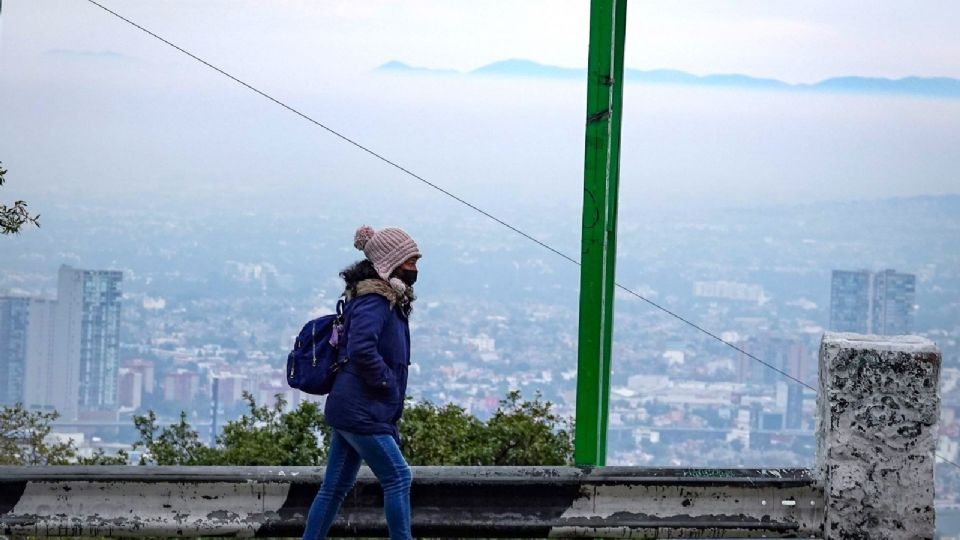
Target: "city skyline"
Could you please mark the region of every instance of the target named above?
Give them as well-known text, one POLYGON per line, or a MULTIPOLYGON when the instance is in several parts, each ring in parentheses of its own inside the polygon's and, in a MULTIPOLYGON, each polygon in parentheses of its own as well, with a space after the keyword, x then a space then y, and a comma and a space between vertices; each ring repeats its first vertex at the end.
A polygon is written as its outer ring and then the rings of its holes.
MULTIPOLYGON (((129 239, 143 234, 119 217, 116 237, 102 237, 90 243, 64 236, 62 241, 74 245, 82 261, 119 256, 124 262, 124 325, 118 377, 124 419, 137 410, 153 409, 170 418, 181 408, 192 410, 198 423, 208 416, 212 378, 220 378, 221 418, 228 420, 242 405, 239 394, 246 389, 261 403, 283 393, 291 406, 301 399, 283 385, 281 364, 297 326, 334 301, 340 257, 335 245, 315 249, 310 273, 296 273, 304 261, 289 258, 268 229, 261 240, 227 222, 217 244, 226 249, 243 248, 232 255, 200 248, 212 244, 200 237, 197 246, 161 236, 133 241, 135 245, 150 246, 169 263, 156 265, 149 249, 128 249, 129 239), (206 268, 190 253, 197 249, 215 264, 206 268), (245 239, 241 244, 228 241, 227 230, 245 239), (105 242, 117 247, 116 254, 100 252, 105 242), (318 271, 331 277, 316 281, 318 271), (254 258, 233 258, 245 252, 254 258)), ((540 259, 525 245, 468 222, 442 235, 412 223, 429 256, 424 261, 423 300, 414 318, 417 358, 412 388, 415 398, 457 403, 481 417, 511 388, 545 391, 564 414, 572 414, 576 288, 559 293, 576 279, 575 269, 540 259)), ((762 213, 742 217, 739 211, 674 224, 651 217, 649 238, 630 236, 636 225, 628 223, 622 246, 621 276, 639 289, 775 367, 811 385, 816 385, 815 357, 819 335, 829 325, 831 273, 825 255, 853 237, 830 222, 818 223, 819 233, 803 227, 771 235, 762 213), (743 254, 769 260, 769 269, 757 274, 710 261, 743 254), (742 243, 744 223, 768 233, 762 244, 742 243), (674 253, 699 252, 697 262, 661 255, 665 246, 674 246, 674 253), (642 281, 631 277, 638 268, 646 269, 642 281), (657 237, 664 247, 648 244, 657 237)), ((656 427, 673 435, 726 430, 732 417, 711 416, 737 406, 750 410, 748 426, 781 425, 792 431, 811 429, 812 397, 799 395, 776 372, 747 357, 711 345, 701 335, 688 335, 673 321, 666 325, 625 297, 617 300, 614 368, 617 378, 612 414, 617 418, 619 460, 649 459, 631 449, 639 410, 662 399, 672 409, 656 427), (684 410, 701 401, 708 408, 684 410)), ((919 230, 875 229, 878 243, 891 251, 871 251, 878 261, 900 252, 940 288, 953 282, 949 252, 928 241, 920 252, 909 253, 911 235, 926 235, 922 215, 938 223, 952 211, 948 205, 935 211, 920 201, 890 203, 890 212, 919 230)), ((1 279, 42 295, 45 288, 33 269, 46 265, 43 249, 21 271, 8 269, 1 279)), ((949 318, 931 319, 943 300, 920 288, 923 329, 950 335, 949 318)), ((808 207, 797 207, 798 214, 777 214, 776 219, 796 223, 810 222, 808 207)), ((831 215, 873 215, 877 209, 853 207, 826 210, 831 215)), ((56 221, 31 233, 43 235, 84 229, 71 225, 60 231, 56 221)), ((269 226, 312 233, 299 222, 286 219, 269 226)), ((56 260, 58 249, 51 243, 50 260, 56 260)), ((339 229, 333 226, 325 233, 336 238, 339 229)), ((862 266, 885 267, 877 261, 862 266)), ((754 441, 757 453, 765 443, 754 441)))
POLYGON ((62 264, 58 271, 56 299, 25 296, 0 296, 0 374, 5 375, 4 384, 0 389, 0 403, 11 405, 20 402, 29 410, 56 411, 66 421, 116 417, 121 293, 119 285, 123 278, 121 271, 78 270, 62 264))

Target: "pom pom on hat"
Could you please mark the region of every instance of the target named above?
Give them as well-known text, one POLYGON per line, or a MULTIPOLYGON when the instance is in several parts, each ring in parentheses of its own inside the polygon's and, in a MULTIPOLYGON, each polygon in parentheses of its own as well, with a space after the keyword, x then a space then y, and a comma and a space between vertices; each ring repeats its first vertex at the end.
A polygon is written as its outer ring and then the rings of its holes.
POLYGON ((367 225, 363 225, 357 229, 354 239, 354 245, 356 249, 363 251, 368 241, 373 238, 375 234, 375 230, 371 227, 367 225))

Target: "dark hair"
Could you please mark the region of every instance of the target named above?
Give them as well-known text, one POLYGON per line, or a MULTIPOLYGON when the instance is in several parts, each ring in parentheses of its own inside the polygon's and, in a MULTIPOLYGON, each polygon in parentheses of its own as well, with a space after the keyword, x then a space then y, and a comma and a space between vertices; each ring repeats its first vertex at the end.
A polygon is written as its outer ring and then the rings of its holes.
MULTIPOLYGON (((341 271, 339 275, 345 282, 346 290, 356 296, 356 287, 359 282, 367 279, 382 279, 379 275, 370 261, 365 259, 352 264, 341 271)), ((403 302, 400 308, 404 318, 409 318, 413 308, 412 303, 417 297, 410 295, 407 302, 403 302)))
POLYGON ((347 289, 355 290, 357 284, 366 279, 381 279, 379 275, 372 264, 369 260, 365 259, 352 264, 341 271, 339 275, 345 282, 347 289))

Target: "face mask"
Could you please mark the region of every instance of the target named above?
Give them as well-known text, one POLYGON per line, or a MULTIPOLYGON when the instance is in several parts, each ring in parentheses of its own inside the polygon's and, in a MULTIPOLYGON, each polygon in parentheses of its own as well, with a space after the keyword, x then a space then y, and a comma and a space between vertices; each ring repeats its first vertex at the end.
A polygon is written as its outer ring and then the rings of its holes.
POLYGON ((416 283, 418 275, 418 270, 411 270, 401 269, 397 271, 397 277, 402 281, 408 286, 412 286, 416 283))

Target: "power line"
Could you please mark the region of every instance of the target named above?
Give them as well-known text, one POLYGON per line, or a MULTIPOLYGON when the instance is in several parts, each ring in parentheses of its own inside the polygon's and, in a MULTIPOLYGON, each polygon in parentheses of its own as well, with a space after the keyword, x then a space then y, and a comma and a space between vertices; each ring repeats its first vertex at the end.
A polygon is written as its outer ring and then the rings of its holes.
MULTIPOLYGON (((86 0, 92 4, 213 70, 330 133, 340 139, 449 197, 574 264, 580 266, 581 262, 469 202, 343 134, 227 72, 112 10, 94 0, 86 0)), ((617 287, 725 345, 815 392, 818 391, 808 384, 737 346, 623 285, 616 282, 617 287)))
POLYGON ((939 459, 943 462, 951 465, 959 469, 960 469, 960 464, 959 464, 944 457, 936 453, 934 454, 935 458, 939 459))

